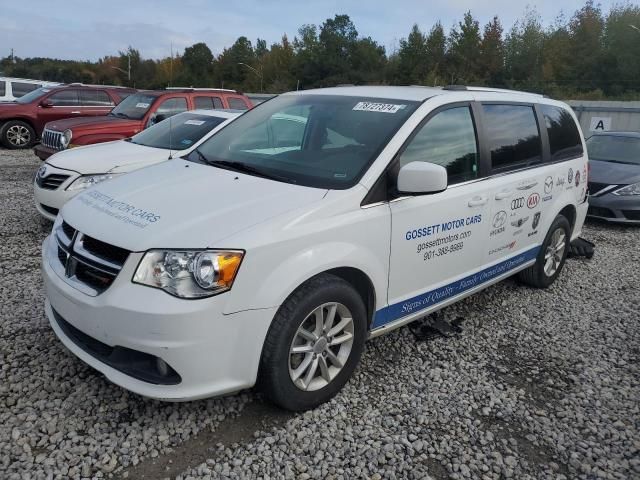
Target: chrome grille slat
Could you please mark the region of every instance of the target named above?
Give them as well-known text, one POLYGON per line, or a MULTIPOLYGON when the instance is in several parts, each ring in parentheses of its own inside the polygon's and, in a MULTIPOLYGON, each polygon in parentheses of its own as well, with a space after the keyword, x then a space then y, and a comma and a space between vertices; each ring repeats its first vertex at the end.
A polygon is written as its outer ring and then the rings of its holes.
POLYGON ((45 189, 54 190, 60 187, 71 175, 57 174, 50 174, 42 178, 39 174, 36 177, 36 182, 38 186, 45 189))

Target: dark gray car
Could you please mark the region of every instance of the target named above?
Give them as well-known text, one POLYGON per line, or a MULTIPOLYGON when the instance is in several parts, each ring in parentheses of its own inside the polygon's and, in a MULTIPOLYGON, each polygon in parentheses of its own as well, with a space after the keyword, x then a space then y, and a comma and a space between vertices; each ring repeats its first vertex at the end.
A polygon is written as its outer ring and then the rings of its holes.
POLYGON ((640 133, 634 132, 607 132, 594 135, 586 141, 588 152, 590 169, 588 186, 590 195, 589 202, 588 216, 613 222, 626 223, 640 223, 640 133))

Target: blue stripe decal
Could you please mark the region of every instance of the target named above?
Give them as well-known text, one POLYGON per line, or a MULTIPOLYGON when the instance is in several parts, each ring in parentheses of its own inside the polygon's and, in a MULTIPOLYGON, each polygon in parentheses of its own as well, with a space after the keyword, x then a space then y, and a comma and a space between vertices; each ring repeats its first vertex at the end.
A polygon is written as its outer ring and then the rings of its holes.
POLYGON ((538 246, 499 263, 444 286, 426 292, 401 302, 386 307, 376 312, 372 328, 377 328, 418 311, 423 310, 442 302, 465 291, 487 282, 536 258, 540 247, 538 246))

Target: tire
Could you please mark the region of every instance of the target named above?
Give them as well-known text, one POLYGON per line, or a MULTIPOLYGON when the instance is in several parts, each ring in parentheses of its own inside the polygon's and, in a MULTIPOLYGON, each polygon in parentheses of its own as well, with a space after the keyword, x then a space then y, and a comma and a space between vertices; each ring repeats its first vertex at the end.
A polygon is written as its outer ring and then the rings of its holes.
POLYGON ((259 374, 259 386, 269 400, 282 408, 293 411, 304 411, 315 407, 329 400, 338 393, 351 376, 359 361, 367 334, 366 309, 361 297, 351 285, 339 277, 329 274, 320 274, 301 285, 283 304, 276 314, 267 334, 263 349, 259 374), (324 331, 318 331, 317 312, 322 312, 324 331), (326 335, 327 324, 331 322, 333 327, 327 330, 333 335, 326 335), (346 325, 342 330, 332 331, 342 324, 346 325), (293 348, 305 351, 301 353, 292 352, 293 348), (326 341, 341 342, 332 345, 326 341), (309 373, 315 366, 314 374, 309 373), (304 327, 304 336, 300 333, 304 327), (335 312, 331 318, 331 310, 335 312))
POLYGON ((519 273, 518 277, 521 282, 527 285, 537 288, 547 288, 556 280, 563 268, 570 246, 570 241, 571 227, 567 218, 562 215, 558 215, 554 220, 547 234, 538 254, 535 264, 519 273), (562 251, 558 250, 558 241, 562 241, 562 251), (547 265, 549 254, 552 264, 547 265))
POLYGON ((8 120, 2 127, 0 131, 0 139, 5 147, 9 149, 23 149, 30 148, 35 142, 36 138, 36 134, 33 128, 28 123, 17 120, 8 120))

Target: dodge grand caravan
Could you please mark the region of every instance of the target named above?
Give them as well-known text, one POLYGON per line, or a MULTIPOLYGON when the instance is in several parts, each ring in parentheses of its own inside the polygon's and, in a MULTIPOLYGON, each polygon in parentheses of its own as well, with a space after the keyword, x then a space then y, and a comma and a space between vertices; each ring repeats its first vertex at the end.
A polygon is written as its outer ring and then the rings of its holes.
POLYGON ((176 159, 137 171, 84 191, 65 204, 42 248, 47 317, 57 336, 72 352, 116 384, 144 396, 173 401, 194 399, 237 391, 258 384, 272 401, 287 409, 304 410, 329 400, 348 381, 358 362, 366 340, 397 328, 515 274, 527 285, 543 289, 559 278, 571 240, 580 234, 586 212, 587 156, 575 116, 565 104, 531 94, 474 88, 437 89, 418 87, 340 87, 284 94, 240 116, 183 159, 176 159))

